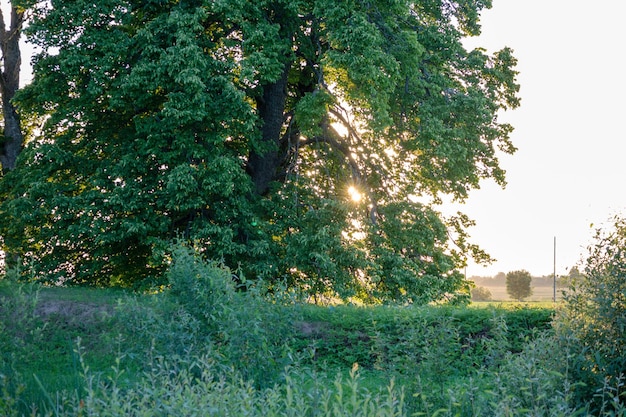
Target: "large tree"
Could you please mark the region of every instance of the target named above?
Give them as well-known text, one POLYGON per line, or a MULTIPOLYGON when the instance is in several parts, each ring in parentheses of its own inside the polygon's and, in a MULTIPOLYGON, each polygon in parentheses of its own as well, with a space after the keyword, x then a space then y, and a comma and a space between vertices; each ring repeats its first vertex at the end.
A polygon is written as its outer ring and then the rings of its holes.
POLYGON ((158 279, 167 263, 171 239, 192 239, 208 257, 222 260, 249 276, 318 294, 327 293, 371 299, 402 299, 421 302, 452 296, 465 287, 457 268, 470 248, 464 230, 470 219, 459 215, 448 225, 430 205, 445 195, 461 200, 486 177, 504 185, 504 172, 498 165, 497 150, 512 154, 511 127, 496 120, 499 110, 518 106, 515 60, 508 48, 491 55, 480 49, 466 51, 460 39, 479 33, 478 15, 491 1, 473 0, 446 1, 224 0, 201 1, 109 0, 94 2, 57 0, 36 10, 29 36, 44 50, 35 61, 35 82, 20 95, 21 110, 46 121, 39 135, 28 144, 24 166, 4 189, 6 199, 0 210, 14 221, 1 225, 9 246, 32 259, 37 273, 75 283, 131 282, 147 278, 158 279), (459 246, 450 246, 451 229, 459 246))

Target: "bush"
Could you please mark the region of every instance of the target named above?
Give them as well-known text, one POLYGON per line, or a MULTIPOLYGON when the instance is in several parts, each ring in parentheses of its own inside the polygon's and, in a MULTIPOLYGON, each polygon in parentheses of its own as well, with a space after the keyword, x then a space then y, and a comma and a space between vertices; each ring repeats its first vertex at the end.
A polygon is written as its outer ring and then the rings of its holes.
POLYGON ((613 387, 617 390, 615 394, 622 405, 626 404, 626 391, 622 380, 626 365, 626 220, 616 217, 611 231, 598 230, 594 242, 590 247, 583 274, 572 281, 571 287, 564 297, 565 304, 556 322, 557 329, 568 351, 568 356, 573 362, 570 366, 571 372, 577 372, 576 378, 587 385, 580 392, 580 400, 593 397, 599 390, 605 392, 607 386, 613 387))
POLYGON ((268 386, 276 382, 285 366, 289 365, 292 360, 288 345, 294 334, 295 311, 273 300, 259 287, 248 286, 243 276, 235 277, 227 267, 204 260, 196 251, 184 246, 175 247, 173 262, 169 270, 170 290, 170 297, 201 322, 201 328, 205 328, 209 337, 217 346, 226 359, 247 379, 253 380, 257 386, 268 386))
POLYGON ((486 287, 478 286, 480 287, 473 288, 471 291, 471 297, 472 301, 489 301, 492 299, 492 295, 490 291, 486 287))
POLYGON ((582 408, 576 410, 572 400, 574 393, 575 384, 568 376, 557 371, 561 366, 563 359, 559 353, 559 345, 551 332, 549 331, 526 343, 522 352, 517 354, 507 353, 503 361, 503 366, 495 373, 494 377, 490 382, 493 386, 489 396, 493 396, 485 406, 484 415, 504 416, 515 415, 546 416, 565 416, 588 415, 582 408))
POLYGON ((397 307, 385 306, 364 308, 345 306, 326 308, 308 306, 303 309, 303 319, 297 325, 300 331, 294 346, 300 352, 312 347, 314 354, 311 363, 322 369, 333 367, 349 367, 355 362, 367 370, 384 370, 408 376, 423 372, 428 368, 437 370, 437 377, 467 375, 484 366, 497 365, 504 351, 520 352, 526 340, 536 337, 535 329, 549 329, 554 310, 545 308, 489 308, 423 307, 397 307), (448 370, 442 370, 439 365, 428 366, 423 360, 427 353, 431 359, 450 361, 453 357, 459 360, 452 375, 447 375, 448 370), (435 348, 446 350, 437 352, 435 348))
POLYGON ((125 354, 130 357, 142 357, 149 351, 159 354, 178 355, 182 356, 206 353, 212 346, 204 323, 189 313, 186 309, 160 294, 148 297, 127 297, 119 301, 111 325, 118 330, 121 336, 130 339, 132 343, 127 344, 125 354))
POLYGON ((16 405, 16 399, 20 397, 25 389, 23 378, 18 369, 21 364, 35 362, 40 360, 38 352, 31 347, 42 340, 44 325, 36 314, 36 308, 39 297, 39 287, 35 284, 18 284, 14 279, 0 280, 1 289, 0 294, 0 415, 17 415, 16 411, 11 409, 16 405))
POLYGON ((204 260, 199 253, 184 245, 176 245, 173 250, 173 260, 168 271, 168 276, 171 297, 181 305, 193 316, 201 320, 213 330, 218 330, 214 327, 224 321, 235 301, 235 288, 232 274, 229 269, 216 263, 211 263, 204 260))

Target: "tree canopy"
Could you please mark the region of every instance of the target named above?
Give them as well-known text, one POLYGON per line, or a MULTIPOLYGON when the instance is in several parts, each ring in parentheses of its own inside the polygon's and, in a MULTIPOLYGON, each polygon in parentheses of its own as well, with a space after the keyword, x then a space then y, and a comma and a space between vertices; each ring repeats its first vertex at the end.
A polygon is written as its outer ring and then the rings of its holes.
POLYGON ((531 285, 532 281, 532 276, 528 271, 524 270, 519 270, 515 271, 512 271, 506 274, 506 283, 507 293, 514 299, 521 301, 526 298, 530 297, 532 294, 532 289, 531 285))
POLYGON ((43 51, 34 58, 34 81, 16 96, 19 111, 41 121, 41 127, 30 136, 17 167, 2 181, 1 226, 5 246, 29 261, 32 273, 50 281, 94 285, 158 283, 170 258, 172 240, 190 240, 207 257, 224 262, 247 277, 316 294, 328 294, 372 300, 388 299, 426 302, 469 292, 458 270, 469 252, 481 253, 466 241, 465 228, 472 222, 462 215, 446 221, 431 205, 445 195, 461 200, 486 177, 504 186, 504 171, 499 167, 498 152, 514 153, 509 137, 512 127, 497 120, 498 111, 518 106, 515 60, 509 48, 490 54, 481 49, 466 50, 461 40, 479 34, 479 12, 492 4, 489 0, 383 0, 361 1, 308 0, 104 0, 96 2, 57 0, 33 7, 27 35, 43 51))

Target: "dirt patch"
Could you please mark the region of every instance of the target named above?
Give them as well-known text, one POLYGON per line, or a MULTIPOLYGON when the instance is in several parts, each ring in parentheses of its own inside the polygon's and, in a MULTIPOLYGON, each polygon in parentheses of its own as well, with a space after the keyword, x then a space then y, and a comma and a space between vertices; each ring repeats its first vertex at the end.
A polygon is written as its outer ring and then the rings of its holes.
POLYGON ((323 337, 327 334, 329 326, 327 323, 321 322, 297 322, 295 324, 296 328, 300 333, 306 337, 318 338, 323 337))
POLYGON ((69 322, 74 322, 85 323, 104 320, 103 319, 110 316, 114 313, 114 306, 107 304, 71 300, 53 299, 44 299, 39 300, 34 312, 44 320, 59 319, 69 322))

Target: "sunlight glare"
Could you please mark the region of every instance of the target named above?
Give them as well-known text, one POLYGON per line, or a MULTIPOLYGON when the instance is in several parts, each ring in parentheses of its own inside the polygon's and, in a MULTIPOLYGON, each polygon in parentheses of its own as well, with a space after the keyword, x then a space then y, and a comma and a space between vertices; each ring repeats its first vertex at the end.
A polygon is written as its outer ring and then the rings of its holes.
POLYGON ((360 202, 362 199, 362 195, 354 186, 350 186, 348 189, 348 193, 350 196, 353 202, 360 202))
POLYGON ((330 124, 338 134, 343 138, 347 138, 349 134, 349 131, 347 127, 343 124, 339 122, 334 122, 330 124))

